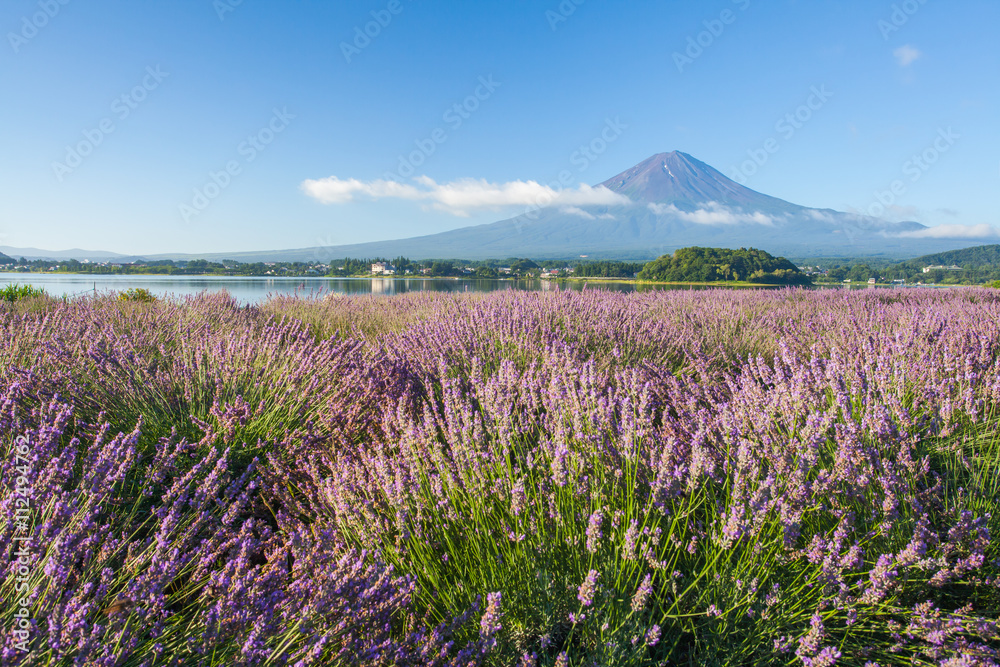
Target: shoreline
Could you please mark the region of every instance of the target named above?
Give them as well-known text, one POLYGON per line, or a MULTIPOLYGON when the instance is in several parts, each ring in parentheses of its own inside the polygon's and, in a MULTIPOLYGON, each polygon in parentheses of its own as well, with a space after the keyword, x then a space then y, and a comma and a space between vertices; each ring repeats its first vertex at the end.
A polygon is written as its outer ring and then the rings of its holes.
POLYGON ((364 276, 283 276, 196 274, 158 274, 66 272, 2 272, 0 277, 9 276, 83 276, 97 279, 110 278, 139 279, 176 279, 185 280, 205 278, 216 280, 261 280, 314 281, 347 280, 367 281, 372 280, 455 281, 530 282, 569 283, 582 283, 593 282, 656 286, 741 288, 775 288, 799 285, 766 284, 737 281, 692 282, 672 282, 642 281, 632 278, 612 278, 598 277, 576 278, 527 277, 517 278, 507 277, 487 278, 472 276, 420 276, 406 275, 380 276, 376 275, 364 276))
POLYGON ((0 281, 17 276, 20 281, 26 281, 28 276, 50 277, 85 277, 97 280, 112 279, 135 280, 197 280, 202 279, 223 280, 286 281, 356 281, 360 282, 378 280, 409 281, 436 281, 507 282, 512 283, 535 282, 584 284, 589 283, 617 284, 654 287, 658 286, 731 289, 776 289, 790 287, 834 289, 832 288, 852 289, 869 288, 968 287, 985 286, 981 284, 907 284, 877 283, 873 285, 862 283, 849 284, 828 282, 816 282, 810 285, 768 284, 742 281, 676 282, 643 281, 633 278, 599 277, 505 277, 487 278, 472 276, 433 276, 399 275, 385 276, 371 275, 335 276, 222 275, 209 273, 191 274, 141 273, 117 273, 12 271, 14 272, 0 272, 0 281))
POLYGON ((755 283, 743 281, 679 282, 655 281, 643 281, 633 278, 585 277, 587 278, 550 278, 542 279, 552 282, 574 282, 578 283, 595 282, 605 282, 620 283, 636 285, 694 287, 746 288, 763 288, 798 287, 810 287, 806 285, 797 285, 775 284, 755 283))

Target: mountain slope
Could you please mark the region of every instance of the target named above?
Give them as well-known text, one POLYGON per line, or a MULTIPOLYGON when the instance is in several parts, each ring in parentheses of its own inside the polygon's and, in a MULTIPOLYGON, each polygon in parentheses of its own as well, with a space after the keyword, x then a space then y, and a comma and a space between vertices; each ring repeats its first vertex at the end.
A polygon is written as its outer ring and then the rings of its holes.
POLYGON ((855 255, 904 257, 944 248, 966 246, 968 241, 927 240, 905 239, 898 235, 925 228, 917 223, 893 223, 835 211, 803 207, 741 186, 706 164, 682 152, 660 153, 600 184, 631 199, 629 204, 615 206, 551 207, 506 220, 411 239, 267 253, 268 259, 319 259, 406 255, 412 258, 462 258, 475 259, 523 256, 542 258, 570 258, 585 254, 593 258, 652 259, 681 247, 696 245, 722 247, 756 246, 777 253, 801 257, 855 255))
MULTIPOLYGON (((191 255, 171 254, 145 256, 150 259, 232 259, 245 262, 264 261, 294 261, 321 262, 348 257, 364 258, 406 256, 412 259, 482 259, 520 256, 541 259, 571 259, 585 254, 592 258, 650 260, 688 245, 731 248, 756 247, 778 255, 797 257, 880 257, 898 259, 968 247, 969 238, 913 238, 908 235, 928 229, 917 222, 892 222, 826 209, 804 207, 748 189, 684 152, 660 153, 599 184, 628 198, 629 203, 611 206, 548 207, 502 221, 408 239, 346 245, 257 252, 233 252, 191 255)), ((100 253, 87 253, 76 258, 96 259, 100 253)), ((47 257, 72 256, 67 252, 41 255, 47 257)), ((112 253, 102 253, 108 258, 119 259, 112 253)))
POLYGON ((709 201, 730 207, 740 207, 766 212, 786 212, 800 210, 804 208, 779 199, 756 192, 731 180, 715 169, 685 153, 675 152, 657 154, 601 184, 611 190, 643 203, 672 203, 685 210, 693 210, 709 201))
POLYGON ((887 256, 896 258, 969 245, 967 240, 903 238, 902 234, 926 229, 916 222, 894 223, 841 212, 804 207, 745 188, 689 154, 675 152, 658 154, 599 184, 630 199, 630 204, 615 206, 552 207, 498 222, 403 240, 271 253, 268 258, 309 259, 406 255, 413 258, 461 258, 476 259, 521 256, 541 258, 570 258, 585 254, 595 258, 650 260, 681 247, 694 245, 728 247, 752 246, 796 257, 831 256, 887 256))
POLYGON ((782 254, 800 257, 857 255, 902 257, 969 244, 967 240, 905 238, 900 235, 926 228, 915 222, 894 223, 835 211, 808 208, 751 190, 724 176, 721 172, 683 152, 660 153, 599 184, 630 199, 630 204, 615 206, 551 207, 498 222, 399 241, 369 243, 294 251, 271 255, 287 259, 303 257, 320 258, 391 256, 402 254, 416 258, 483 258, 521 256, 544 258, 571 258, 579 255, 619 259, 651 259, 689 245, 728 247, 753 246, 782 254))
POLYGON ((85 259, 92 261, 131 261, 134 257, 106 251, 94 251, 79 249, 74 249, 59 251, 54 251, 28 247, 23 248, 15 247, 0 246, 0 251, 16 258, 24 257, 29 260, 40 259, 76 259, 81 261, 85 259))
POLYGON ((986 245, 922 256, 908 261, 907 263, 921 266, 940 265, 951 265, 964 266, 969 265, 977 267, 1000 267, 1000 245, 986 245))

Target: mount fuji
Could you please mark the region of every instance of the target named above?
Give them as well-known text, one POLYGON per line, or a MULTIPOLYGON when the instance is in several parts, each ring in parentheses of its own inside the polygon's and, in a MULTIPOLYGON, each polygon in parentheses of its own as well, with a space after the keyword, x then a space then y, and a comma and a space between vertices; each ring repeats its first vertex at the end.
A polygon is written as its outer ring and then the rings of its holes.
POLYGON ((915 222, 893 222, 832 210, 801 206, 745 188, 710 166, 683 152, 659 153, 598 185, 628 198, 628 204, 540 208, 507 220, 408 239, 269 253, 269 258, 283 260, 406 256, 414 259, 447 258, 479 259, 517 257, 568 259, 581 255, 606 259, 651 259, 685 246, 754 247, 793 257, 823 257, 874 256, 905 257, 975 245, 969 239, 921 238, 920 232, 929 228, 915 222))
POLYGON ((871 257, 904 258, 962 248, 988 242, 965 238, 943 238, 918 222, 895 222, 827 209, 809 208, 763 194, 736 183, 712 167, 687 154, 676 152, 657 154, 598 185, 620 195, 614 205, 556 206, 542 207, 502 221, 407 239, 276 251, 146 256, 150 259, 230 258, 240 261, 328 261, 332 259, 406 256, 412 259, 477 259, 520 257, 539 259, 569 259, 584 255, 594 259, 649 260, 686 246, 753 247, 794 258, 825 257, 871 257))

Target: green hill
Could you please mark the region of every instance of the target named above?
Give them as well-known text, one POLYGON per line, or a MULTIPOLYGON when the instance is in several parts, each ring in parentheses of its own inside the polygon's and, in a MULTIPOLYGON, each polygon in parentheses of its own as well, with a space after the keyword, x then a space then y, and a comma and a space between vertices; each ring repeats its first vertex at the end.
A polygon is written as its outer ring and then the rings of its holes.
POLYGON ((0 252, 0 265, 7 264, 12 264, 16 263, 16 260, 0 252))
POLYGON ((811 280, 793 264, 783 257, 777 258, 762 250, 741 248, 737 250, 713 248, 690 247, 679 249, 671 255, 665 255, 647 264, 638 276, 639 280, 662 282, 701 282, 742 281, 764 284, 784 284, 795 285, 810 284, 811 280))
POLYGON ((942 265, 948 266, 955 265, 962 267, 1000 267, 1000 245, 985 245, 922 256, 903 263, 909 265, 925 266, 942 265))

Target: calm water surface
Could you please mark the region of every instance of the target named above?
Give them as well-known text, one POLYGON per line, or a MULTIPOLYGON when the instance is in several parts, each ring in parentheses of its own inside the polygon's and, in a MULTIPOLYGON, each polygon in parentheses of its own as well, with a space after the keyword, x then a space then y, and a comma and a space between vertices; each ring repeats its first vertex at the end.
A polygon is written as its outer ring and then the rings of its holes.
MULTIPOLYGON (((384 278, 293 278, 257 277, 85 275, 29 273, 0 273, 0 286, 12 283, 32 285, 43 288, 52 296, 70 296, 126 290, 132 288, 144 288, 159 296, 181 296, 226 290, 243 304, 257 304, 273 295, 320 295, 330 293, 353 295, 389 295, 426 291, 449 292, 488 292, 513 289, 532 291, 588 290, 599 289, 628 293, 628 291, 712 289, 706 286, 644 285, 606 280, 560 282, 535 280, 518 281, 508 280, 384 278)), ((868 285, 854 285, 851 289, 865 289, 868 285)), ((844 289, 837 285, 817 289, 844 289)), ((775 289, 763 287, 757 289, 775 289)))
POLYGON ((512 289, 539 291, 602 289, 624 292, 653 289, 691 289, 668 286, 637 286, 630 283, 607 281, 558 283, 549 281, 530 281, 458 279, 372 278, 285 278, 261 277, 77 275, 71 274, 0 273, 0 286, 12 283, 32 285, 43 288, 52 296, 72 296, 138 288, 144 288, 159 296, 173 295, 182 296, 208 291, 226 290, 242 303, 251 304, 265 300, 272 295, 304 295, 334 293, 354 295, 377 294, 387 295, 426 291, 453 292, 487 292, 512 289))

